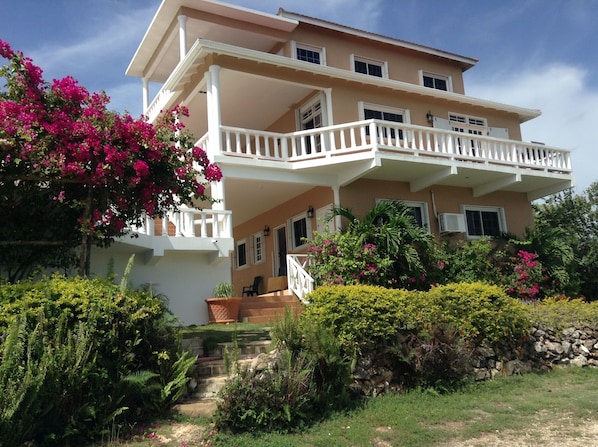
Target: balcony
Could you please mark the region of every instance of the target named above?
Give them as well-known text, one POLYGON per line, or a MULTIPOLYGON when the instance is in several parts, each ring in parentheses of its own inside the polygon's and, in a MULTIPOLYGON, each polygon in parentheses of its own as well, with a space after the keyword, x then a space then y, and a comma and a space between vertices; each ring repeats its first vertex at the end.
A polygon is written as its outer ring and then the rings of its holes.
POLYGON ((142 254, 145 258, 146 263, 155 262, 167 252, 172 251, 182 251, 209 254, 212 262, 219 258, 226 258, 234 247, 232 232, 232 212, 227 210, 206 210, 182 207, 178 212, 169 212, 162 218, 156 218, 146 217, 142 225, 130 228, 130 234, 117 238, 118 245, 142 254))
MULTIPOLYGON (((239 165, 269 167, 326 176, 341 186, 359 177, 410 182, 411 192, 435 185, 446 185, 472 188, 475 196, 480 196, 499 190, 523 192, 532 200, 571 186, 573 177, 569 151, 539 144, 462 133, 427 127, 372 119, 309 130, 286 133, 278 133, 225 126, 221 126, 220 150, 209 148, 220 165, 239 165), (343 173, 341 165, 352 166, 343 173), (364 172, 359 172, 359 162, 364 172)), ((205 148, 211 146, 207 133, 197 144, 205 148)))

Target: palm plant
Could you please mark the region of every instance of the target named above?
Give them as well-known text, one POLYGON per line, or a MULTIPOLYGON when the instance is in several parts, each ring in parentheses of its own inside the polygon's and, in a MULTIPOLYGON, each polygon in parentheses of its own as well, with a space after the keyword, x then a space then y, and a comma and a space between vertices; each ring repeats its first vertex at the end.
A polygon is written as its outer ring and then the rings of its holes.
POLYGON ((379 201, 361 220, 355 216, 350 209, 341 207, 332 209, 329 216, 329 220, 338 215, 348 220, 348 224, 342 231, 355 237, 355 243, 360 245, 371 244, 377 247, 380 256, 390 258, 395 277, 404 287, 409 282, 418 282, 421 277, 427 273, 435 258, 435 244, 432 234, 415 224, 411 208, 398 200, 379 201))

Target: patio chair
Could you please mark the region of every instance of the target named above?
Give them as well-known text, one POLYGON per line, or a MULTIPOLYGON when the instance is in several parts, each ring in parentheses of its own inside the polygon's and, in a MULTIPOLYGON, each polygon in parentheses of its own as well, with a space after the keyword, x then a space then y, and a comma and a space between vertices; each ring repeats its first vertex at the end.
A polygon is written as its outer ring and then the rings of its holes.
POLYGON ((258 295, 259 286, 262 279, 262 276, 256 276, 253 281, 253 284, 249 286, 244 286, 242 290, 242 296, 251 296, 258 295))

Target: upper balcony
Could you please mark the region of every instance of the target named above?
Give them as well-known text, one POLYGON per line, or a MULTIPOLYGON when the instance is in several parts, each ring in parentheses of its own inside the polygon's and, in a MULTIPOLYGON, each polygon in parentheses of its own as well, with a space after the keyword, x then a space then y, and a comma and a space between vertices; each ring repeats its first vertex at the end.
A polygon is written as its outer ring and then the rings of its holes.
MULTIPOLYGON (((500 190, 526 193, 529 199, 533 200, 573 185, 570 151, 540 144, 461 133, 422 126, 371 119, 315 129, 285 133, 279 133, 222 126, 220 148, 214 160, 224 167, 241 166, 282 171, 284 176, 291 172, 304 175, 311 180, 318 178, 321 186, 342 186, 360 178, 401 181, 408 182, 412 193, 434 185, 442 185, 472 188, 475 198, 500 190)), ((207 133, 197 144, 203 147, 211 147, 207 133)))

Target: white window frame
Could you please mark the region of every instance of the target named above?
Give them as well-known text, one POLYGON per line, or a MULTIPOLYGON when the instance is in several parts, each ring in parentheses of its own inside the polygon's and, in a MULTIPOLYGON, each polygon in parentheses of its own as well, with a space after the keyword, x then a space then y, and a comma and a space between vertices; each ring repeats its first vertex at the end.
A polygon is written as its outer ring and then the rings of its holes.
POLYGON ((365 109, 389 113, 398 114, 403 116, 403 122, 400 124, 410 124, 411 122, 409 109, 398 108, 394 107, 385 106, 377 104, 364 102, 365 101, 358 101, 359 113, 359 119, 364 121, 365 117, 365 109))
POLYGON ((260 264, 265 262, 265 239, 263 231, 252 234, 252 264, 260 264))
MULTIPOLYGON (((302 49, 318 53, 320 57, 320 63, 316 65, 326 66, 326 52, 324 47, 315 46, 294 41, 291 41, 292 58, 298 60, 302 60, 297 57, 297 50, 302 49)), ((304 61, 310 63, 314 62, 304 61)))
MULTIPOLYGON (((384 113, 389 113, 401 115, 403 118, 403 122, 395 124, 410 124, 411 122, 410 113, 409 109, 398 108, 385 106, 377 104, 369 103, 362 101, 358 101, 358 108, 359 118, 361 121, 365 120, 365 109, 369 110, 378 111, 384 113)), ((402 130, 401 131, 403 141, 407 140, 408 141, 412 140, 412 135, 410 131, 402 130)), ((386 121, 390 123, 396 123, 393 121, 386 121)), ((370 131, 366 128, 366 132, 370 131)))
MULTIPOLYGON (((377 60, 360 56, 351 53, 350 57, 351 71, 356 72, 355 67, 355 62, 362 62, 368 65, 375 65, 381 67, 381 74, 382 74, 381 78, 388 78, 388 65, 387 61, 377 60)), ((364 73, 370 76, 379 77, 377 76, 371 75, 368 73, 364 73)))
POLYGON ((479 239, 483 237, 494 237, 491 235, 476 235, 470 234, 470 229, 468 224, 467 215, 467 211, 478 212, 494 212, 498 214, 499 233, 505 233, 508 231, 507 228, 505 215, 504 208, 500 207, 487 206, 471 205, 462 205, 461 210, 464 216, 466 227, 466 239, 479 239))
MULTIPOLYGON (((445 80, 447 87, 447 92, 453 92, 452 76, 440 74, 421 70, 419 70, 419 75, 420 85, 424 86, 424 77, 429 77, 434 79, 445 80)), ((443 91, 445 90, 437 89, 443 91)))
POLYGON ((429 216, 428 206, 428 202, 418 201, 412 201, 400 199, 391 199, 385 198, 383 199, 376 199, 376 203, 387 201, 400 201, 406 206, 412 208, 416 208, 420 209, 422 218, 422 228, 426 229, 427 231, 431 231, 429 216))
POLYGON ((307 247, 307 243, 302 243, 296 244, 295 223, 300 221, 304 219, 305 221, 306 232, 305 236, 308 240, 312 238, 312 219, 307 217, 307 213, 305 212, 294 216, 289 219, 287 227, 289 228, 288 235, 288 246, 293 250, 301 250, 307 247))
POLYGON ((237 270, 240 270, 249 267, 249 259, 248 254, 249 252, 246 237, 235 242, 235 266, 237 270), (240 262, 240 258, 241 248, 244 253, 245 263, 241 265, 240 262))

